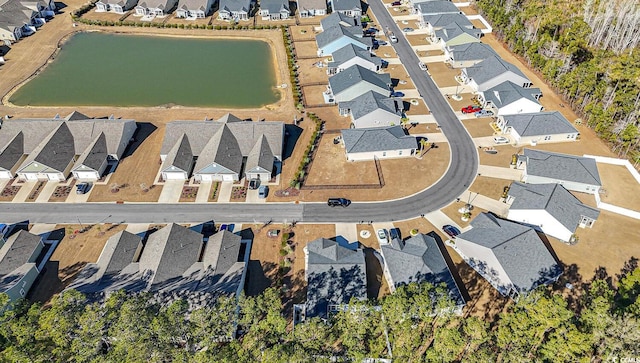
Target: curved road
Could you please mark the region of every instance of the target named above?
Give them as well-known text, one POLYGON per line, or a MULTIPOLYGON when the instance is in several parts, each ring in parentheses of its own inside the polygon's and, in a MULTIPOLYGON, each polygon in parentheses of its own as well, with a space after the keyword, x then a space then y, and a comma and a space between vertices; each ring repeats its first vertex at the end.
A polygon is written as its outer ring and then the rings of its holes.
POLYGON ((0 222, 10 223, 28 220, 32 223, 164 223, 168 222, 193 223, 211 220, 223 223, 237 222, 248 223, 281 222, 350 222, 371 221, 378 222, 410 219, 442 208, 462 194, 471 184, 477 175, 478 157, 476 148, 470 136, 432 80, 418 65, 419 59, 380 0, 369 0, 369 5, 383 29, 389 29, 399 36, 394 47, 406 70, 448 139, 451 152, 451 162, 449 168, 437 183, 420 192, 402 199, 382 202, 371 202, 353 203, 349 208, 329 207, 324 203, 284 203, 250 204, 243 203, 213 204, 99 203, 68 204, 64 203, 4 203, 0 205, 0 222))

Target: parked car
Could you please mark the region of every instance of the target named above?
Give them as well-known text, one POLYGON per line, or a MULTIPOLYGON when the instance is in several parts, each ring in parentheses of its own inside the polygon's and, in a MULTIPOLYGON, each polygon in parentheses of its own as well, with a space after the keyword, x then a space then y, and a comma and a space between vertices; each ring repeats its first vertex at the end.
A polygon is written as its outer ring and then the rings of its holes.
POLYGON ((332 207, 338 206, 347 207, 351 204, 351 201, 348 199, 344 198, 329 198, 327 204, 332 207))
POLYGON ((400 231, 399 228, 393 228, 389 229, 389 236, 390 240, 399 239, 401 239, 400 231))
POLYGON ((364 31, 365 34, 372 35, 376 34, 379 30, 375 28, 371 27, 373 28, 368 28, 365 30, 364 31))
POLYGON ((461 110, 462 113, 474 113, 482 110, 482 107, 471 105, 464 107, 461 110))
POLYGON ((460 234, 460 230, 457 228, 451 225, 446 225, 442 227, 442 230, 448 235, 453 238, 460 234))
POLYGON ((90 183, 84 182, 83 182, 76 185, 76 194, 80 194, 80 195, 84 194, 89 191, 90 187, 90 183))
POLYGON ((235 228, 235 224, 222 224, 220 227, 219 231, 223 231, 225 230, 229 232, 233 232, 234 228, 235 228))
POLYGON ((393 43, 397 43, 398 41, 397 37, 395 35, 391 34, 389 37, 390 42, 393 43))
POLYGON ((375 43, 376 44, 379 46, 383 46, 389 44, 385 41, 381 40, 376 40, 375 43))
POLYGON ((264 185, 263 185, 259 187, 258 192, 258 197, 262 199, 266 198, 268 194, 269 188, 268 190, 268 186, 264 185))
POLYGON ((402 92, 396 91, 397 92, 393 92, 391 96, 394 97, 403 97, 406 95, 402 92))
POLYGON ((380 245, 384 244, 388 244, 389 242, 387 234, 387 231, 384 229, 378 229, 376 232, 376 236, 378 241, 380 245))
POLYGON ((493 111, 489 110, 483 110, 485 109, 478 111, 473 114, 477 117, 486 117, 494 115, 493 111))
POLYGON ((258 179, 251 179, 249 183, 249 189, 254 190, 259 188, 260 184, 260 180, 258 179))
POLYGON ((280 231, 277 229, 271 229, 267 231, 267 236, 271 238, 274 238, 278 236, 280 231))
POLYGON ((509 139, 505 137, 501 136, 497 136, 493 138, 493 139, 496 144, 505 144, 509 143, 509 139))
POLYGON ((406 27, 401 30, 406 33, 413 32, 414 30, 414 29, 410 27, 406 27))
POLYGON ((428 70, 428 68, 425 63, 421 62, 419 62, 419 66, 421 70, 426 71, 428 70))
POLYGON ((401 1, 395 1, 391 3, 391 6, 399 6, 401 5, 401 1))

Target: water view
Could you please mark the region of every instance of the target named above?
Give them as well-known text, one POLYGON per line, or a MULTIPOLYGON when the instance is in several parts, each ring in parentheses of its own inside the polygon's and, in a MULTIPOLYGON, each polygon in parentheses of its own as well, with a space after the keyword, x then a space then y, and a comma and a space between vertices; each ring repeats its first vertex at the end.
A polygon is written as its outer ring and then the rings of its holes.
POLYGON ((275 88, 276 81, 272 50, 266 42, 255 40, 228 40, 119 35, 100 33, 82 33, 74 36, 64 45, 54 61, 40 74, 20 88, 9 100, 16 105, 49 106, 93 105, 100 106, 147 106, 174 105, 210 107, 251 108, 277 102, 279 95, 275 88))

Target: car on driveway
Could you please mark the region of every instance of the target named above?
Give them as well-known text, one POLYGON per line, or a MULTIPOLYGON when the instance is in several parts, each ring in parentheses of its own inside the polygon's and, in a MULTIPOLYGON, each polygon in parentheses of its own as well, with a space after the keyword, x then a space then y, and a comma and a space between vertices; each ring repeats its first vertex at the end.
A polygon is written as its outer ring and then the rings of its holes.
POLYGON ((380 245, 387 244, 389 243, 387 232, 385 229, 378 229, 376 232, 376 236, 378 241, 380 245))
POLYGON ((367 35, 375 35, 379 30, 375 28, 368 28, 364 30, 364 34, 367 35))
POLYGON ((389 34, 389 39, 391 43, 396 43, 398 42, 398 38, 395 35, 391 34, 390 36, 389 34))
POLYGON ((393 92, 391 96, 394 97, 403 97, 406 95, 402 92, 396 91, 397 92, 393 92))
POLYGON ((509 143, 509 139, 503 136, 497 136, 493 138, 493 139, 496 144, 505 144, 509 143))
POLYGON ((465 114, 470 113, 474 113, 482 110, 482 107, 472 105, 468 105, 468 106, 462 108, 461 111, 461 112, 465 114))
POLYGON ((401 1, 395 1, 391 3, 391 6, 399 6, 401 5, 401 1))
POLYGON ((485 109, 478 111, 474 113, 475 116, 479 118, 480 117, 486 117, 494 115, 494 112, 490 110, 483 110, 485 109))
POLYGON ((271 238, 275 238, 276 237, 279 235, 280 230, 276 229, 269 229, 267 233, 267 236, 271 238))
POLYGON ((327 204, 332 207, 338 206, 347 207, 351 204, 351 201, 348 199, 344 198, 329 198, 327 204))
POLYGON ((258 192, 258 197, 262 199, 266 198, 268 194, 269 188, 268 190, 268 186, 264 185, 263 185, 259 187, 258 192))
POLYGON ((428 70, 428 68, 425 63, 421 62, 419 62, 419 66, 421 70, 426 71, 428 70))
POLYGON ((401 239, 400 230, 399 228, 393 228, 389 229, 389 238, 391 241, 395 239, 401 239))
POLYGON ((76 194, 80 194, 81 195, 86 193, 89 191, 91 184, 86 182, 83 182, 76 185, 76 194))
POLYGON ((458 235, 460 234, 460 230, 457 228, 451 225, 444 225, 442 228, 442 229, 446 234, 452 238, 454 238, 458 235))
POLYGON ((375 44, 379 46, 383 46, 389 44, 385 41, 381 40, 375 40, 374 43, 375 44))
POLYGON ((413 32, 414 30, 415 29, 408 27, 406 27, 401 30, 406 33, 413 32))
POLYGON ((254 190, 259 188, 260 184, 260 180, 258 179, 251 179, 249 183, 249 189, 254 190))

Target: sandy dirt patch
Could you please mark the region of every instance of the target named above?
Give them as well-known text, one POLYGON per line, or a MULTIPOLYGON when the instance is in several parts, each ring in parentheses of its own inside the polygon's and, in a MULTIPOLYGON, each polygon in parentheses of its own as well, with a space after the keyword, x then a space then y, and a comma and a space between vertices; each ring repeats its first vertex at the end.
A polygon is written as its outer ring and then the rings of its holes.
POLYGON ((629 172, 626 167, 602 163, 598 163, 597 165, 605 193, 600 195, 602 202, 611 204, 625 208, 640 211, 640 186, 634 177, 629 172))

